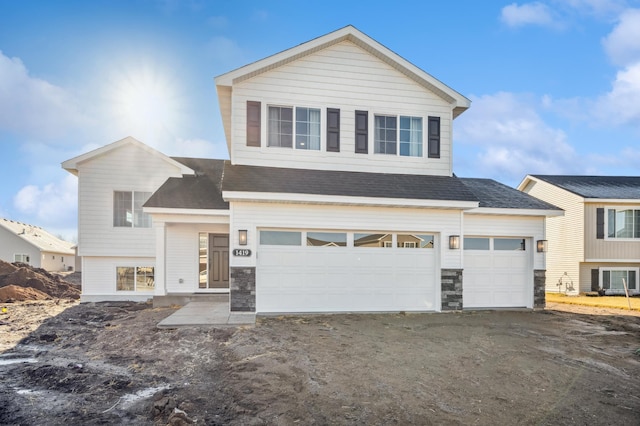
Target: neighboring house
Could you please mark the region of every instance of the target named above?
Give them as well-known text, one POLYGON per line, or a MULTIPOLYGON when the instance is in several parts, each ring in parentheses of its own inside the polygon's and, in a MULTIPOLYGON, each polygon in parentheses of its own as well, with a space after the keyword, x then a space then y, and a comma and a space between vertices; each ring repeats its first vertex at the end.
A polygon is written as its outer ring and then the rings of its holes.
POLYGON ((17 262, 25 263, 35 267, 44 269, 51 272, 73 270, 76 262, 74 244, 60 239, 39 227, 7 219, 0 218, 0 259, 10 263, 17 262))
POLYGON ((562 176, 528 175, 519 186, 519 190, 560 207, 565 211, 564 217, 548 217, 547 222, 547 235, 548 241, 546 290, 550 292, 562 292, 573 294, 604 289, 607 294, 624 294, 623 278, 627 283, 631 294, 639 294, 640 242, 640 177, 600 176, 562 176))
POLYGON ((563 214, 558 208, 491 180, 456 178, 452 171, 452 121, 470 106, 469 100, 356 29, 349 26, 215 78, 215 82, 231 161, 167 156, 130 137, 64 162, 63 167, 79 177, 79 251, 83 264, 83 300, 154 299, 154 304, 206 293, 230 293, 230 310, 260 312, 409 311, 436 311, 467 308, 544 307, 544 255, 535 249, 538 240, 544 240, 544 217, 563 214))

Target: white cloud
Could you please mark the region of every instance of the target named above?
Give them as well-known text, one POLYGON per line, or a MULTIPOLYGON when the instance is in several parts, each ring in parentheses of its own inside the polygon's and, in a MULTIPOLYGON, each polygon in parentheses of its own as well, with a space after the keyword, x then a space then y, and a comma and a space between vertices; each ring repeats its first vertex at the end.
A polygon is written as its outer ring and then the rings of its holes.
POLYGON ((163 153, 169 155, 185 157, 223 159, 229 158, 226 143, 218 143, 199 138, 187 139, 180 138, 171 142, 153 143, 148 144, 163 153))
POLYGON ((14 207, 25 217, 24 221, 36 224, 45 228, 63 228, 68 229, 68 224, 75 224, 77 216, 77 178, 71 174, 67 174, 60 180, 46 184, 42 186, 32 185, 28 185, 19 190, 14 199, 14 207))
POLYGON ((33 136, 50 139, 64 135, 72 128, 89 123, 87 117, 82 113, 77 101, 67 90, 41 79, 30 76, 28 70, 19 58, 9 58, 0 51, 0 128, 20 135, 33 136))
POLYGON ((552 26, 557 25, 548 6, 539 2, 519 4, 513 3, 502 8, 501 13, 501 18, 502 22, 511 27, 519 27, 529 25, 552 26))
POLYGON ((612 89, 606 94, 600 97, 593 108, 593 114, 598 123, 604 125, 623 125, 628 124, 640 130, 640 61, 618 72, 615 80, 612 84, 612 89))
POLYGON ((623 12, 620 16, 617 24, 609 35, 603 39, 603 45, 607 54, 614 64, 621 66, 626 66, 640 61, 640 9, 630 9, 623 12))
POLYGON ((555 174, 576 172, 576 151, 569 145, 565 131, 546 124, 536 107, 547 101, 528 95, 501 92, 495 94, 472 98, 474 106, 456 121, 457 126, 455 136, 456 140, 466 145, 464 149, 458 152, 458 156, 467 157, 464 161, 481 176, 486 176, 509 182, 517 181, 528 173, 555 174), (473 152, 474 158, 468 158, 469 152, 473 152))

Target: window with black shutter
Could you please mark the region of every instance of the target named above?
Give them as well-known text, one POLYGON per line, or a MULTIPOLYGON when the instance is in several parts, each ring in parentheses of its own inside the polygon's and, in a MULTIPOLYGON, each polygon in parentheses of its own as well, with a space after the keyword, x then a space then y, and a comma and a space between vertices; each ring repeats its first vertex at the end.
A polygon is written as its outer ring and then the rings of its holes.
POLYGON ((433 117, 429 116, 428 119, 428 158, 440 158, 440 139, 441 135, 440 126, 440 117, 433 117))
POLYGON ((247 101, 247 130, 246 128, 247 136, 247 146, 261 147, 261 103, 253 101, 247 101))
POLYGON ((340 152, 340 110, 332 108, 327 108, 327 145, 326 150, 333 152, 340 152))
POLYGON ((368 153, 368 111, 355 111, 355 153, 368 153))

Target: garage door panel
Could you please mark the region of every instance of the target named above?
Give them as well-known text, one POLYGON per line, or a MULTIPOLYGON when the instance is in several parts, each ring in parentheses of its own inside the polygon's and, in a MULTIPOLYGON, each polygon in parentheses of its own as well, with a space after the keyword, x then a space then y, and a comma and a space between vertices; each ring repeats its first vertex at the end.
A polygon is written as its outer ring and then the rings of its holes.
POLYGON ((436 288, 435 255, 433 250, 418 249, 400 253, 399 249, 389 248, 339 247, 320 248, 316 247, 260 247, 258 255, 256 296, 257 312, 316 312, 339 311, 367 311, 434 310, 436 288))

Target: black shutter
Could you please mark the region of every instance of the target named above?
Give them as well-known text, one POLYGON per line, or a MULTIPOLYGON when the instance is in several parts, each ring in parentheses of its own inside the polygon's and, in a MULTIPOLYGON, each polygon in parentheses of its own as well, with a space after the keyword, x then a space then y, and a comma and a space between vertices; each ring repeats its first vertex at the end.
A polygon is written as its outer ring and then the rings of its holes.
POLYGON ((428 119, 428 158, 440 158, 440 117, 433 117, 429 116, 428 119))
POLYGON ((355 111, 355 153, 368 153, 368 111, 355 111))
POLYGON ((599 269, 592 269, 591 272, 591 291, 598 291, 600 287, 599 282, 599 269))
POLYGON ((247 101, 247 126, 246 130, 247 134, 247 146, 261 147, 261 103, 253 101, 247 101))
POLYGON ((326 150, 333 152, 340 152, 340 110, 332 108, 327 108, 327 145, 326 150))
POLYGON ((604 221, 605 215, 604 208, 597 208, 596 211, 596 238, 599 239, 604 239, 604 221))

